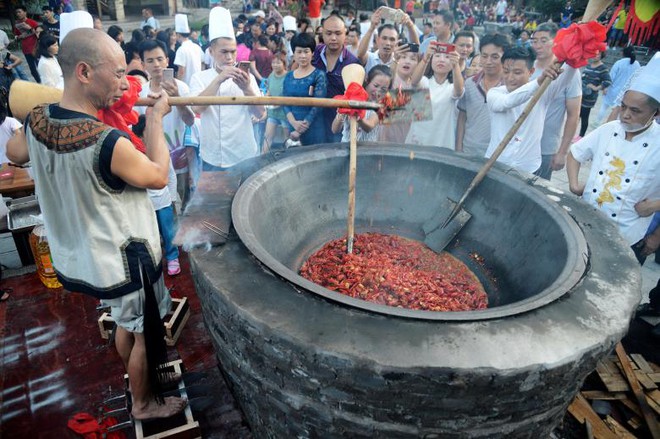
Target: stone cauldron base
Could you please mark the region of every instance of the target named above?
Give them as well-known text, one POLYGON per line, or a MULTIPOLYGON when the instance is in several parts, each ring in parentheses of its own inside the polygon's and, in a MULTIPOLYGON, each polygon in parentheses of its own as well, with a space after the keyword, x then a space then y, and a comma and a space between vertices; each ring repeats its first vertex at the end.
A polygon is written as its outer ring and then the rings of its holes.
MULTIPOLYGON (((541 197, 549 197, 568 211, 583 232, 589 247, 587 272, 577 285, 552 303, 519 315, 480 321, 441 322, 390 316, 349 307, 303 290, 279 277, 252 255, 235 234, 222 246, 191 252, 190 258, 206 325, 211 334, 222 369, 256 437, 431 437, 454 438, 481 437, 532 438, 547 437, 562 417, 585 377, 626 333, 631 316, 640 298, 640 270, 627 245, 621 240, 614 225, 574 197, 537 181, 529 181, 541 197)), ((243 169, 243 178, 276 158, 266 156, 248 163, 243 169)), ((228 212, 208 212, 227 217, 228 212)))

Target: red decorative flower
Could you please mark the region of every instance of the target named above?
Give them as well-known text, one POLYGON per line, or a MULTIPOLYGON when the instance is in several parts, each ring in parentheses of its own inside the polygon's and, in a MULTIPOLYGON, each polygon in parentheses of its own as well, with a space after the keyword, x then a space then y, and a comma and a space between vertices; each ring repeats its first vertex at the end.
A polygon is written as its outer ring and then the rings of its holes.
MULTIPOLYGON (((344 95, 338 95, 334 97, 335 99, 346 100, 363 101, 367 101, 368 97, 368 94, 364 88, 359 84, 355 82, 351 82, 346 90, 344 95)), ((339 108, 338 112, 342 114, 346 114, 350 116, 356 116, 361 119, 365 118, 366 111, 365 109, 339 108)))
POLYGON ((136 136, 128 126, 138 123, 139 114, 133 108, 139 97, 142 87, 140 81, 136 78, 132 76, 126 76, 129 83, 129 89, 124 92, 121 98, 108 109, 102 109, 98 111, 97 116, 101 121, 128 134, 134 146, 141 152, 146 154, 146 148, 141 139, 136 136))
POLYGON ((554 40, 553 52, 559 62, 565 62, 574 68, 579 68, 587 65, 589 59, 595 57, 598 53, 606 50, 606 27, 595 21, 579 24, 573 23, 569 28, 559 30, 554 40))

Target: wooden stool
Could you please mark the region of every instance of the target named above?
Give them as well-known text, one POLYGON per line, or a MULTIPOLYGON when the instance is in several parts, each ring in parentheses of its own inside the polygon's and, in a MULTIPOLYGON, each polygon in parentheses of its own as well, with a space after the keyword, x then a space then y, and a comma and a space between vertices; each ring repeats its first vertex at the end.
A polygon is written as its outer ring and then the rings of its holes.
MULTIPOLYGON (((136 435, 136 439, 158 439, 162 438, 181 439, 196 439, 202 437, 199 422, 195 421, 192 412, 191 407, 188 405, 182 412, 169 418, 154 419, 141 421, 137 420, 133 420, 136 435)), ((183 376, 184 368, 181 360, 176 360, 165 364, 168 372, 177 373, 183 376)), ((182 379, 179 383, 173 386, 174 394, 170 391, 171 396, 178 396, 188 399, 185 382, 182 379)), ((128 389, 128 375, 125 373, 124 378, 128 389)), ((132 401, 127 401, 128 408, 132 406, 132 401)), ((130 392, 127 392, 127 398, 131 398, 130 392)))
MULTIPOLYGON (((188 301, 186 297, 182 298, 172 298, 172 307, 169 313, 163 319, 166 335, 166 344, 169 346, 175 346, 188 319, 190 315, 190 309, 188 301)), ((98 321, 99 330, 102 338, 106 340, 110 338, 110 333, 114 330, 115 323, 108 310, 102 314, 98 321)))

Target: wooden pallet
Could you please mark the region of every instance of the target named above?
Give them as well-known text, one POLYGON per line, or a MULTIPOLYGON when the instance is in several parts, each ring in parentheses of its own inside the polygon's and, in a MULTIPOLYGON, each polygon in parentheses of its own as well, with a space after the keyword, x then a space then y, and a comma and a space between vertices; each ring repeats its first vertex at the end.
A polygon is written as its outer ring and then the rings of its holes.
MULTIPOLYGON (((169 346, 175 346, 190 315, 190 309, 187 297, 182 298, 172 298, 172 306, 170 312, 164 317, 163 322, 165 329, 166 337, 166 344, 169 346)), ((98 320, 98 324, 101 337, 106 340, 110 338, 110 333, 113 331, 115 324, 109 312, 104 312, 98 320)))
POLYGON ((660 390, 657 385, 660 381, 660 367, 647 361, 639 354, 624 355, 623 347, 618 347, 617 351, 620 356, 614 355, 599 361, 595 373, 603 383, 604 389, 600 390, 582 390, 569 407, 569 411, 579 422, 584 424, 588 423, 594 438, 620 438, 633 439, 642 435, 648 435, 648 431, 657 432, 660 418, 660 390), (590 403, 597 400, 605 400, 614 406, 618 407, 617 414, 626 414, 625 419, 615 418, 614 413, 601 417, 593 410, 590 403), (625 358, 625 365, 621 362, 620 358, 625 358), (634 377, 634 381, 629 380, 627 376, 634 377))
MULTIPOLYGON (((190 406, 186 406, 185 410, 175 416, 169 418, 148 420, 142 421, 138 420, 134 420, 134 424, 136 439, 198 439, 202 437, 199 422, 195 421, 190 406)), ((171 372, 178 373, 183 375, 184 370, 182 360, 176 360, 165 364, 166 367, 172 367, 171 372)), ((182 379, 178 384, 178 396, 188 399, 185 384, 182 379)), ((128 375, 124 374, 126 385, 128 385, 128 375)))

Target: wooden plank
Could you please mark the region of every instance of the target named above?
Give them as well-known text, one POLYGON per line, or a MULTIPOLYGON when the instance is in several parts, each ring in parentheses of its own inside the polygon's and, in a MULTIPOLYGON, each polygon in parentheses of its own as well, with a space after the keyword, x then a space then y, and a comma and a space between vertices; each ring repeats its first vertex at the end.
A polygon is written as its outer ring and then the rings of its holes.
POLYGON ((642 419, 639 417, 633 417, 628 421, 628 425, 634 430, 638 430, 642 427, 643 423, 642 419))
MULTIPOLYGON (((658 415, 660 415, 660 404, 659 404, 650 397, 647 394, 645 397, 648 404, 651 409, 658 415)), ((657 426, 657 422, 656 420, 656 424, 657 426)))
MULTIPOLYGON (((637 360, 637 363, 630 363, 633 368, 634 372, 637 379, 644 388, 648 390, 651 389, 657 389, 658 387, 653 380, 648 377, 648 373, 652 373, 652 370, 650 366, 641 355, 637 354, 631 354, 631 356, 627 358, 631 361, 637 360)), ((620 361, 615 361, 615 363, 619 369, 623 372, 623 367, 620 361)))
POLYGON ((627 397, 621 401, 624 405, 625 406, 638 416, 642 417, 642 413, 637 403, 631 400, 631 399, 627 397))
POLYGON ((653 439, 660 439, 660 427, 657 422, 655 416, 650 407, 646 397, 640 385, 637 380, 630 364, 627 359, 625 351, 621 343, 617 343, 615 350, 622 364, 628 382, 633 391, 633 392, 639 403, 642 413, 653 439))
POLYGON ((660 390, 653 390, 651 391, 646 393, 647 397, 651 398, 656 404, 660 404, 660 390))
POLYGON ((658 389, 658 387, 653 380, 649 378, 648 374, 645 373, 639 370, 635 370, 637 371, 634 371, 635 375, 639 382, 644 388, 644 389, 649 390, 658 389))
POLYGON ((637 439, 637 437, 631 433, 622 425, 615 420, 615 419, 608 415, 604 420, 604 422, 619 438, 628 439, 637 439))
POLYGON ((579 393, 569 407, 568 410, 580 423, 584 424, 587 419, 591 425, 595 439, 616 439, 617 437, 607 426, 593 410, 585 398, 579 393))
POLYGON ((609 392, 625 392, 631 389, 625 380, 616 364, 611 359, 603 359, 597 363, 596 371, 605 386, 609 392))
POLYGON ((654 383, 660 383, 660 373, 656 372, 652 373, 649 373, 648 376, 654 383))
MULTIPOLYGON (((201 431, 199 427, 199 423, 194 419, 190 406, 186 406, 183 412, 185 423, 147 436, 143 425, 143 421, 135 420, 134 425, 135 427, 136 439, 194 439, 201 438, 201 431)), ((165 364, 165 366, 171 367, 175 373, 183 374, 182 360, 179 359, 165 364)), ((182 397, 187 398, 186 385, 182 380, 178 384, 179 393, 182 397)), ((153 425, 151 425, 151 430, 153 430, 153 425)), ((127 380, 127 375, 124 376, 127 380)), ((152 422, 153 420, 148 421, 152 422)))
POLYGON ((630 386, 626 382, 621 376, 609 375, 599 375, 603 383, 609 392, 614 392, 612 393, 621 392, 625 392, 630 391, 630 386))
POLYGON ((582 395, 589 400, 621 400, 626 399, 625 393, 619 392, 616 393, 603 391, 581 391, 582 395))
POLYGON ((600 361, 599 362, 597 366, 597 370, 601 370, 605 373, 610 375, 619 373, 618 372, 618 368, 614 366, 614 362, 613 361, 606 358, 600 361))
POLYGON ((649 363, 645 360, 643 356, 639 354, 631 354, 630 357, 639 368, 639 370, 645 373, 652 373, 654 372, 649 363))

